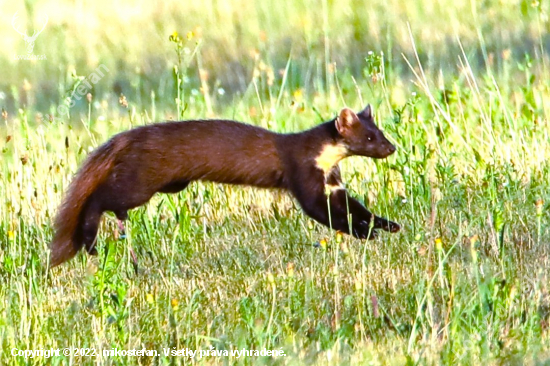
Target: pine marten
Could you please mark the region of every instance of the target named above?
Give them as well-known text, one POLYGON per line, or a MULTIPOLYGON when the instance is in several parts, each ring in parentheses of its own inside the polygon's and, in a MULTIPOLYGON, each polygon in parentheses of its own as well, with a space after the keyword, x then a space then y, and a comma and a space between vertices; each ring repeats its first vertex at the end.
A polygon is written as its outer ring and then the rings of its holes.
POLYGON ((72 258, 84 246, 89 254, 95 254, 95 242, 101 215, 106 211, 112 211, 120 221, 128 218, 128 210, 145 204, 156 193, 176 193, 186 188, 190 182, 198 180, 259 187, 285 189, 295 197, 306 214, 324 225, 362 239, 373 239, 377 234, 377 229, 393 232, 400 231, 398 224, 372 214, 358 201, 350 196, 342 185, 338 162, 343 158, 356 155, 377 158, 386 158, 396 150, 374 123, 370 105, 357 114, 347 108, 342 109, 336 118, 301 133, 278 134, 259 127, 228 120, 200 120, 158 123, 140 127, 118 134, 91 153, 78 172, 69 187, 55 220, 55 233, 51 246, 50 266, 54 267, 72 258))

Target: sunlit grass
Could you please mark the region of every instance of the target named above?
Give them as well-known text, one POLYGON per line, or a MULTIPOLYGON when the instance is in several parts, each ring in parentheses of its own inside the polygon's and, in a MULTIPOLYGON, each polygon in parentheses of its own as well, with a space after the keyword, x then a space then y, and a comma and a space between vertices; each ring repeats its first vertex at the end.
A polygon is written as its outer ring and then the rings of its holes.
MULTIPOLYGON (((37 54, 56 49, 47 62, 27 67, 0 59, 13 73, 1 81, 2 105, 0 192, 0 336, 2 364, 26 364, 24 359, 11 357, 10 349, 92 347, 97 350, 142 348, 241 349, 284 349, 287 358, 202 359, 200 363, 377 364, 500 364, 547 361, 550 313, 548 201, 550 76, 543 44, 549 4, 534 2, 504 2, 483 7, 467 2, 428 1, 424 7, 411 2, 310 3, 226 2, 188 4, 182 13, 174 2, 126 8, 127 24, 101 2, 80 5, 94 10, 85 14, 71 8, 50 15, 52 36, 40 35, 37 54), (119 239, 114 216, 106 214, 100 231, 97 258, 82 254, 51 272, 46 271, 53 218, 63 193, 86 154, 114 134, 134 126, 167 119, 230 118, 284 132, 299 131, 333 117, 345 104, 357 110, 373 103, 377 121, 399 151, 383 161, 354 157, 341 163, 347 188, 373 211, 403 225, 402 232, 367 242, 336 234, 307 218, 288 194, 282 192, 195 182, 178 195, 157 195, 147 205, 131 212, 127 225, 128 237, 119 239), (79 75, 87 75, 103 62, 111 71, 66 117, 54 113, 75 82, 69 71, 74 67, 79 75), (77 25, 86 29, 62 47, 55 43, 77 25), (136 274, 128 249, 136 252, 139 264, 136 274), (534 41, 531 49, 516 46, 519 39, 534 41), (38 86, 54 84, 54 92, 43 91, 38 86), (355 32, 369 40, 354 39, 355 32)), ((155 358, 76 358, 73 363, 186 364, 190 359, 155 358)), ((37 358, 29 363, 67 362, 37 358)))

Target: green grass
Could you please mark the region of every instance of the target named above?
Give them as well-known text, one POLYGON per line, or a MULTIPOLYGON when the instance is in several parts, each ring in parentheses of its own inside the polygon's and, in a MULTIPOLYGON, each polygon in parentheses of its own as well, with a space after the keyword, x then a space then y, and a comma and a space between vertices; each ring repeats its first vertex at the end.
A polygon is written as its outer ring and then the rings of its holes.
MULTIPOLYGON (((143 3, 125 22, 101 0, 93 4, 79 3, 51 16, 49 25, 36 42, 36 54, 48 53, 48 61, 11 61, 12 51, 23 53, 23 40, 14 33, 12 50, 0 50, 0 68, 10 71, 0 83, 0 106, 5 108, 0 129, 1 168, 0 175, 0 364, 191 364, 186 357, 12 358, 10 349, 93 348, 98 352, 107 349, 164 349, 283 349, 287 357, 203 358, 198 364, 370 364, 374 365, 433 364, 542 364, 550 361, 550 311, 549 144, 550 75, 546 48, 549 4, 541 2, 498 2, 426 1, 423 5, 393 1, 303 2, 221 1, 180 8, 175 1, 156 7, 143 3), (290 196, 283 192, 196 182, 178 195, 156 195, 148 205, 130 212, 127 239, 118 238, 114 215, 105 216, 100 232, 97 258, 82 254, 51 272, 46 270, 53 218, 65 188, 87 153, 114 134, 137 125, 168 119, 230 118, 284 132, 301 130, 333 117, 345 104, 357 110, 372 103, 378 123, 399 150, 385 161, 352 157, 341 163, 347 188, 374 212, 402 224, 402 231, 367 242, 335 234, 304 215, 290 196), (93 87, 90 103, 84 96, 66 117, 55 113, 81 77, 88 75, 102 62, 111 70, 93 87), (136 252, 140 266, 136 274, 128 249, 136 252), (72 32, 78 25, 88 32, 72 32), (82 14, 77 4, 91 11, 82 14)), ((28 1, 26 11, 38 18, 43 4, 28 1)), ((13 34, 8 18, 1 26, 2 34, 13 34)))

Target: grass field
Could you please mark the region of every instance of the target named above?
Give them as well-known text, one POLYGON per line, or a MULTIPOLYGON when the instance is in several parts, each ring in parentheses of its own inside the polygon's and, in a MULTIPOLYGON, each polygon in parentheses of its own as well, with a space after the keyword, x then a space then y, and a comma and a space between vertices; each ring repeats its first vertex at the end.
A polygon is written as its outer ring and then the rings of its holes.
POLYGON ((434 0, 418 2, 345 0, 339 1, 214 0, 199 2, 179 2, 35 1, 0 4, 0 105, 2 109, 0 133, 0 365, 85 364, 297 364, 326 365, 545 364, 550 362, 550 230, 548 213, 550 173, 550 57, 550 4, 544 1, 510 0, 467 1, 434 0), (334 117, 344 105, 358 110, 372 103, 379 125, 399 150, 387 159, 346 158, 341 164, 348 189, 374 212, 402 224, 402 231, 367 242, 336 234, 305 216, 290 196, 283 192, 197 182, 178 195, 156 195, 148 205, 131 211, 126 238, 119 238, 114 215, 106 215, 100 228, 97 258, 81 254, 61 267, 46 271, 53 218, 64 191, 86 154, 116 133, 138 125, 165 120, 204 118, 230 118, 284 132, 299 131, 334 117), (12 356, 12 350, 62 349, 66 347, 91 348, 98 353, 116 348, 157 350, 160 356, 34 357, 12 356), (283 349, 285 357, 164 356, 164 348, 200 350, 283 349), (49 22, 35 41, 34 55, 46 55, 46 60, 17 60, 13 55, 26 55, 25 42, 10 24, 17 10, 21 28, 39 29, 46 14, 49 22), (135 271, 128 249, 136 252, 140 268, 135 271))

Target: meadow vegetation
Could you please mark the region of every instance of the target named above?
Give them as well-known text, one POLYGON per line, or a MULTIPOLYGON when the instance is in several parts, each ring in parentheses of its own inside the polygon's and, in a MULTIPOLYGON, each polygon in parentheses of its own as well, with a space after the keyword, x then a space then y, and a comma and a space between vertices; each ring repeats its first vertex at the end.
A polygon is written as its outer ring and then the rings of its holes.
POLYGON ((550 114, 549 3, 529 0, 428 0, 420 2, 369 0, 314 1, 232 0, 143 2, 37 1, 3 4, 0 27, 4 45, 0 50, 0 153, 0 364, 220 364, 370 364, 374 365, 433 364, 541 364, 550 360, 550 230, 548 213, 550 172, 550 114), (105 216, 100 232, 97 258, 82 254, 51 272, 46 270, 53 218, 65 188, 88 152, 116 133, 138 125, 166 120, 205 118, 229 118, 283 132, 299 131, 334 117, 344 105, 358 110, 371 102, 380 127, 399 150, 383 161, 354 157, 341 162, 346 187, 376 213, 402 224, 403 231, 366 242, 332 232, 307 217, 285 192, 195 182, 179 195, 156 195, 149 204, 131 212, 125 239, 118 236, 114 214, 105 216), (205 358, 198 361, 183 357, 13 358, 9 350, 70 347, 97 349, 168 348, 215 349, 284 349, 287 357, 205 358), (49 24, 36 40, 34 54, 46 54, 47 60, 14 60, 13 55, 25 53, 24 40, 11 28, 11 17, 17 10, 30 29, 47 13, 49 24), (62 116, 57 107, 68 106, 77 94, 71 94, 101 64, 109 71, 62 116), (131 263, 130 248, 138 255, 138 269, 131 263))

